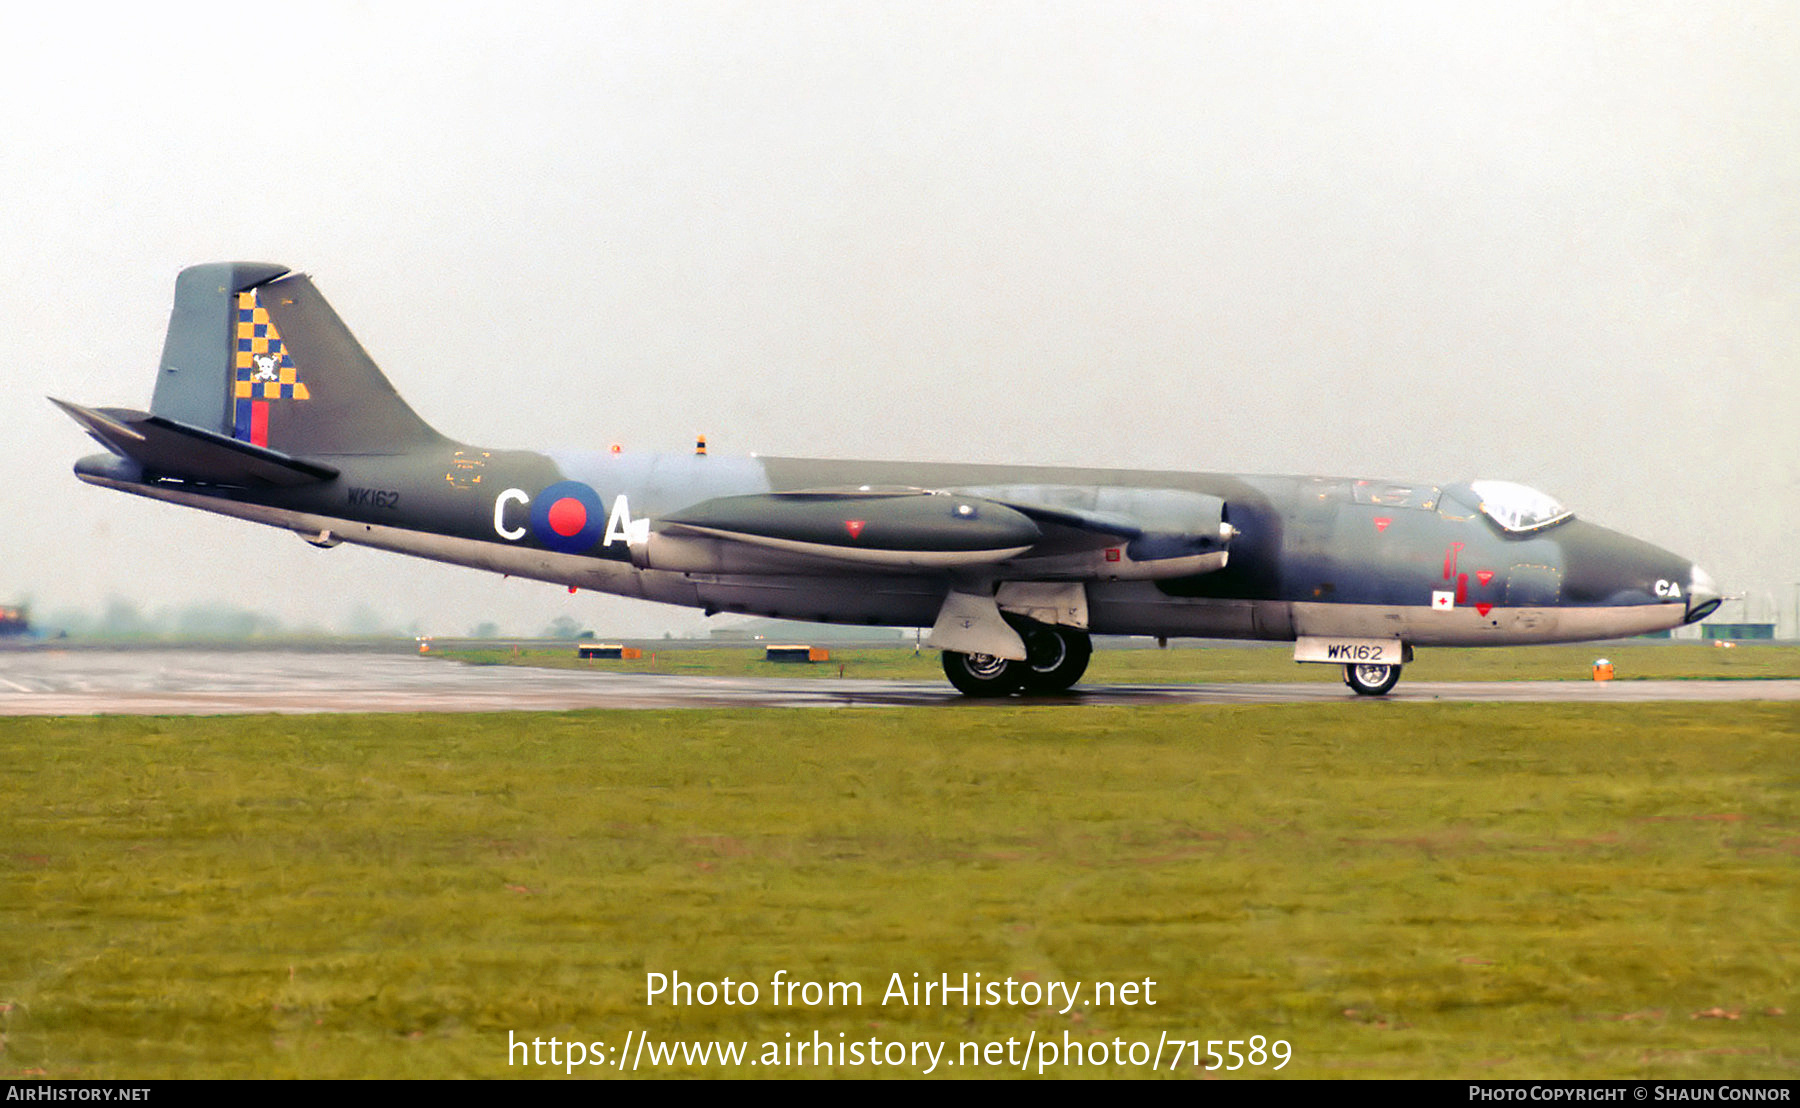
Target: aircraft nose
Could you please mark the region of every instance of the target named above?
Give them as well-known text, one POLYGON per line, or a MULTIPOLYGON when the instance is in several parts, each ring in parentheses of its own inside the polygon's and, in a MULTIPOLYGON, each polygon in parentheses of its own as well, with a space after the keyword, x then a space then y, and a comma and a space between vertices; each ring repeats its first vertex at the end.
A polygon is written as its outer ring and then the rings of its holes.
POLYGON ((1712 614, 1721 604, 1722 596, 1711 576, 1697 565, 1691 565, 1687 593, 1687 610, 1684 623, 1695 623, 1712 614))

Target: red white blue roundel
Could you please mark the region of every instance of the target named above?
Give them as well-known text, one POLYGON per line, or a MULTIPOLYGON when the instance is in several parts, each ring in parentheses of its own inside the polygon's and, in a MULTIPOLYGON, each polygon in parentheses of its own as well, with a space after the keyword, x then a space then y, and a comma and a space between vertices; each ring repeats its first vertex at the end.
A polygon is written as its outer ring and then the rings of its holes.
POLYGON ((531 532, 544 546, 562 553, 583 553, 595 545, 603 535, 606 524, 606 514, 599 497, 589 486, 576 481, 562 481, 547 487, 533 498, 530 515, 531 532))

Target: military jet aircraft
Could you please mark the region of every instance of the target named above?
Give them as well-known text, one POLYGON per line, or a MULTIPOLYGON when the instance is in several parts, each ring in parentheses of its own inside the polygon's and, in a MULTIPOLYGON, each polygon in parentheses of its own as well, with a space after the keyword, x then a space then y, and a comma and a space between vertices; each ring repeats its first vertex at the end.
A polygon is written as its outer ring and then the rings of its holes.
POLYGON ((1086 671, 1093 633, 1294 641, 1296 661, 1342 665, 1346 684, 1359 695, 1388 693, 1415 648, 1576 641, 1637 635, 1704 619, 1722 600, 1710 577, 1688 560, 1578 518, 1550 497, 1514 483, 1480 480, 1444 485, 1418 481, 739 457, 694 453, 545 453, 477 447, 445 437, 414 413, 306 276, 269 263, 215 263, 182 271, 149 412, 56 402, 109 451, 79 460, 74 471, 87 483, 294 531, 320 548, 348 542, 536 580, 697 608, 830 623, 927 627, 951 684, 972 697, 1067 691, 1086 671))

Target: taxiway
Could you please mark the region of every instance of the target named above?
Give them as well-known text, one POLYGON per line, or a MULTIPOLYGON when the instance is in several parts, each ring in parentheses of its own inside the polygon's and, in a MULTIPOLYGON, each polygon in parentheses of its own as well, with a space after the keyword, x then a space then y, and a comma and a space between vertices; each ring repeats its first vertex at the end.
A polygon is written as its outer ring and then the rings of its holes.
MULTIPOLYGON (((938 707, 974 704, 943 683, 816 677, 774 678, 691 676, 479 666, 407 655, 252 651, 42 651, 0 654, 0 715, 207 715, 275 713, 556 711, 590 709, 765 707, 938 707)), ((1642 681, 1407 682, 1381 701, 1399 704, 1444 701, 1602 703, 1665 701, 1800 700, 1800 680, 1642 681)), ((1336 682, 1082 686, 1074 694, 1007 703, 1114 705, 1355 702, 1360 699, 1336 682)))

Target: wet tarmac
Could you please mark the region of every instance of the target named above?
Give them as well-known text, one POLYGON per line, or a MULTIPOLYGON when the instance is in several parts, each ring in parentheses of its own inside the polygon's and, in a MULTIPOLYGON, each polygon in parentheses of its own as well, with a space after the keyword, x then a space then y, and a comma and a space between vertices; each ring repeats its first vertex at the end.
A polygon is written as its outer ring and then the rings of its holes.
MULTIPOLYGON (((147 650, 83 651, 31 650, 0 653, 0 715, 204 715, 266 713, 408 712, 751 707, 925 707, 973 704, 944 683, 810 677, 782 678, 710 677, 478 666, 408 655, 316 652, 147 650)), ((1384 700, 1395 702, 1523 702, 1608 703, 1662 701, 1800 700, 1800 680, 1728 681, 1404 682, 1384 700)), ((1118 705, 1354 702, 1360 699, 1336 681, 1273 684, 1085 685, 1068 695, 1008 703, 1118 705)))

